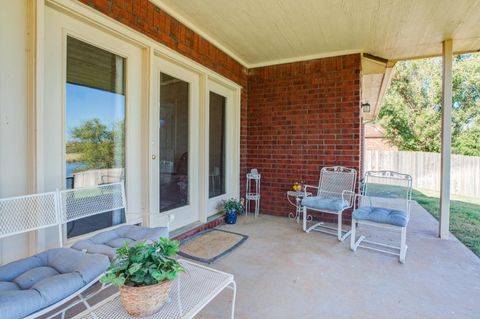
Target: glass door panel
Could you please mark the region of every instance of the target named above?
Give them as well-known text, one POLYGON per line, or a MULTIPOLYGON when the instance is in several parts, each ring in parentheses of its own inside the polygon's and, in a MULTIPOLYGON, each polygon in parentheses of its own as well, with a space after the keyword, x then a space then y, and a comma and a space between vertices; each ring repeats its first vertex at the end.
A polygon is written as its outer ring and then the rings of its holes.
POLYGON ((161 72, 160 79, 160 107, 159 130, 159 161, 160 183, 160 213, 185 206, 189 204, 189 156, 188 152, 189 148, 189 83, 161 72))
MULTIPOLYGON (((123 181, 125 176, 125 107, 126 103, 125 86, 125 69, 126 59, 117 55, 71 37, 67 37, 66 82, 66 117, 65 121, 66 159, 66 189, 94 186, 109 183, 123 181)), ((73 237, 125 222, 125 211, 109 212, 68 223, 67 228, 67 238, 73 237)))
POLYGON ((235 117, 236 115, 234 105, 234 90, 218 81, 210 80, 207 83, 208 104, 207 107, 205 133, 207 137, 207 148, 205 154, 205 177, 204 184, 206 189, 205 196, 206 203, 205 207, 207 217, 211 216, 218 213, 222 210, 224 200, 233 197, 238 197, 238 179, 239 173, 234 166, 236 150, 239 142, 235 140, 235 129, 239 127, 235 117))
POLYGON ((209 96, 209 198, 216 197, 225 194, 225 133, 226 97, 210 91, 209 96))

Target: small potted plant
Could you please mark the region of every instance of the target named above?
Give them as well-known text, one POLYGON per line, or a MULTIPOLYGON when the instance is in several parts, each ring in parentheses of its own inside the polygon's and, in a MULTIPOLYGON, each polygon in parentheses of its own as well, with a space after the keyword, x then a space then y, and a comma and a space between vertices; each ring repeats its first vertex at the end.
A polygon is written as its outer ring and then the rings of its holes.
POLYGON ((230 199, 225 201, 224 204, 224 208, 226 212, 225 221, 228 224, 235 224, 237 219, 237 214, 242 212, 244 208, 243 205, 243 199, 239 200, 232 198, 230 199))
POLYGON ((158 312, 166 301, 170 291, 172 282, 183 269, 179 262, 171 257, 176 255, 179 249, 179 242, 170 240, 166 238, 161 238, 152 244, 148 244, 142 242, 130 247, 126 244, 117 250, 117 256, 112 262, 110 266, 100 281, 106 284, 112 284, 119 287, 121 300, 124 307, 129 315, 137 317, 147 316, 158 312))

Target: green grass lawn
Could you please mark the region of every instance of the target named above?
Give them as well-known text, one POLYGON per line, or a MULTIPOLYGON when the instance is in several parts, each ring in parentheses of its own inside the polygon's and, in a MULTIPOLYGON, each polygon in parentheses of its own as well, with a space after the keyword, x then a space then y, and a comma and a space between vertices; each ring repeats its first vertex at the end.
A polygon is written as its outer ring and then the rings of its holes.
MULTIPOLYGON (((451 204, 450 223, 450 231, 479 257, 480 257, 480 200, 476 199, 464 198, 456 196, 452 196, 451 204)), ((429 194, 415 190, 414 190, 411 198, 415 200, 435 217, 438 219, 439 199, 436 194, 429 194)))
MULTIPOLYGON (((476 199, 452 195, 451 199, 450 230, 454 235, 477 255, 480 257, 480 199, 476 199)), ((439 198, 438 194, 426 191, 413 190, 412 195, 412 199, 416 201, 421 205, 436 218, 438 219, 439 202, 439 198)), ((392 187, 375 184, 368 184, 368 190, 371 195, 383 197, 403 197, 402 187, 392 187)))

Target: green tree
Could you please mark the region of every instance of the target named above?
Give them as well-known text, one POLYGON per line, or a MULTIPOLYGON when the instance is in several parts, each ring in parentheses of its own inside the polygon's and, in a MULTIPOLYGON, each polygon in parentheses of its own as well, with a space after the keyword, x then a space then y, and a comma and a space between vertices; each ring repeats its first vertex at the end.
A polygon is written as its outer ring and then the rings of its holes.
MULTIPOLYGON (((441 60, 437 58, 429 59, 399 62, 396 67, 390 87, 385 97, 384 104, 380 112, 378 121, 385 129, 385 136, 391 144, 397 146, 400 150, 415 151, 439 152, 441 143, 441 99, 442 95, 441 82, 441 60)), ((454 63, 453 88, 452 149, 453 153, 468 155, 480 155, 480 54, 456 56, 454 63)))
POLYGON ((84 164, 81 168, 82 170, 91 169, 96 169, 120 167, 124 167, 124 121, 116 123, 110 129, 98 119, 94 119, 86 121, 80 126, 72 129, 71 136, 73 140, 67 144, 67 153, 79 153, 78 161, 84 164))

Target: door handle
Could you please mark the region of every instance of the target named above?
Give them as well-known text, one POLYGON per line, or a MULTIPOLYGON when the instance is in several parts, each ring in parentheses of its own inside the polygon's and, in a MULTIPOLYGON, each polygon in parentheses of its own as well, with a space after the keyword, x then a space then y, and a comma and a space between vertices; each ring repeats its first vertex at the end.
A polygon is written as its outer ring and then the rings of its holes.
POLYGON ((156 155, 152 155, 152 160, 155 160, 156 159, 156 155))

